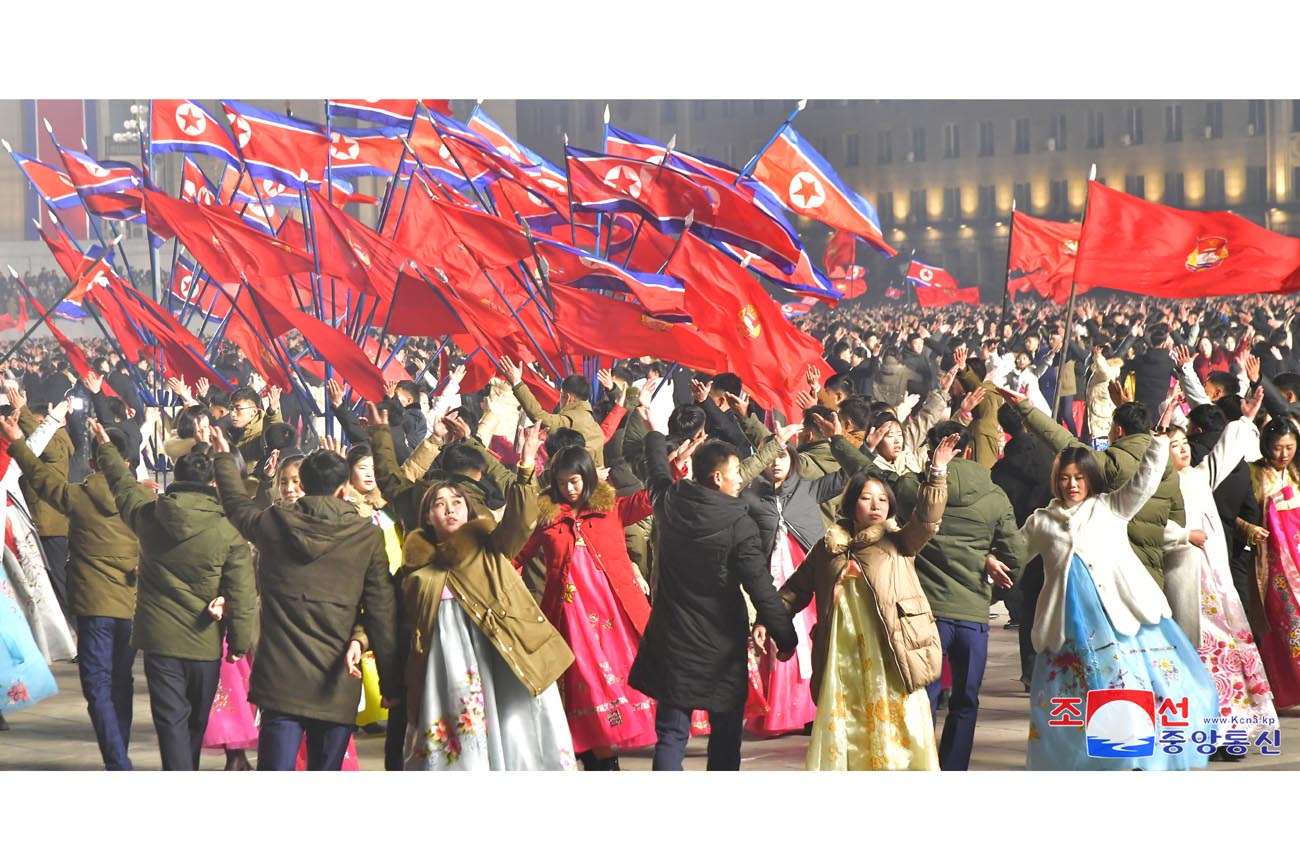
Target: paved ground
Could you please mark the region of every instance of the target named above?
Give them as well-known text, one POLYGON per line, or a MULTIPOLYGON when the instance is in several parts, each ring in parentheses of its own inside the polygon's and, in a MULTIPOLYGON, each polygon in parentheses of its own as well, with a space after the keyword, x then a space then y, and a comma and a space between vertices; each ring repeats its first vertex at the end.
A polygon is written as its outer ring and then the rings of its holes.
MULTIPOLYGON (((102 765, 79 686, 75 664, 61 663, 54 666, 61 694, 8 717, 12 730, 0 733, 0 770, 99 770, 102 765)), ((973 770, 1023 770, 1029 702, 1018 679, 1017 631, 1001 628, 1007 619, 1000 604, 994 609, 1001 615, 991 623, 990 659, 981 695, 981 706, 972 765, 973 770)), ((742 753, 745 770, 802 770, 808 739, 800 735, 790 735, 771 740, 746 740, 742 753)), ((1300 770, 1300 710, 1281 712, 1282 754, 1274 758, 1251 753, 1241 764, 1210 763, 1210 771, 1273 770, 1300 770)), ((137 769, 161 769, 143 675, 142 662, 136 662, 136 701, 130 756, 137 769)), ((358 735, 357 742, 361 767, 366 770, 383 769, 383 736, 358 735)), ((687 769, 704 770, 707 740, 697 739, 688 748, 687 769)), ((620 760, 623 770, 649 770, 650 749, 626 754, 620 760)), ((225 756, 206 753, 201 761, 203 770, 222 770, 225 756)))

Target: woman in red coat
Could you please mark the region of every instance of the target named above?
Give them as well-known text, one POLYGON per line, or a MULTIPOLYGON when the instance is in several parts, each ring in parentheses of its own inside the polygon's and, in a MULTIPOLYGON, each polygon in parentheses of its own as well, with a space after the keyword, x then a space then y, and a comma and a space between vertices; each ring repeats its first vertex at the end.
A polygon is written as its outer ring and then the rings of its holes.
POLYGON ((625 682, 650 612, 645 581, 636 575, 626 549, 624 527, 651 515, 653 509, 646 490, 618 499, 611 485, 599 480, 593 460, 584 447, 572 446, 560 450, 548 464, 551 484, 539 498, 540 518, 535 532, 514 562, 520 568, 540 551, 547 567, 542 610, 568 643, 576 659, 561 679, 561 690, 575 750, 587 769, 618 770, 616 749, 648 747, 656 741, 653 702, 625 682))

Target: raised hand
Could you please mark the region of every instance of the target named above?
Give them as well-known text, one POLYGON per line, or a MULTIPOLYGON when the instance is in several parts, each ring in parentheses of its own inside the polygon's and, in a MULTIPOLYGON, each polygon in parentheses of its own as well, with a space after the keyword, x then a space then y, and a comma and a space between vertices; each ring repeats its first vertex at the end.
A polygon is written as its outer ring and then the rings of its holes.
POLYGON ((211 429, 211 444, 214 452, 219 453, 230 453, 231 448, 220 427, 213 425, 211 429))
POLYGON ((974 390, 967 394, 963 399, 960 408, 963 413, 969 414, 984 400, 988 393, 986 389, 982 387, 974 390))
POLYGON ((196 382, 195 388, 195 392, 199 398, 205 398, 210 388, 210 381, 205 377, 199 377, 196 382))
POLYGON ((709 398, 709 389, 704 383, 697 379, 692 378, 690 385, 692 400, 696 403, 703 403, 709 398))
MULTIPOLYGON (((540 448, 541 442, 541 427, 536 423, 524 429, 522 445, 520 453, 520 465, 526 467, 535 465, 536 456, 540 448)), ((457 418, 460 423, 464 426, 464 422, 457 418)), ((466 424, 464 429, 469 430, 466 424)))
POLYGON ((793 394, 793 402, 800 410, 805 410, 817 404, 817 400, 816 395, 805 391, 800 391, 793 394))
POLYGON ((267 457, 264 464, 264 476, 273 480, 276 476, 280 454, 280 449, 273 449, 267 457))
POLYGON ((194 398, 190 388, 186 384, 183 380, 177 377, 170 377, 166 379, 166 387, 180 398, 187 405, 194 403, 194 398))
POLYGON ((1168 430, 1169 426, 1172 422, 1177 405, 1176 401, 1169 399, 1157 423, 1157 431, 1156 435, 1168 435, 1168 430))
POLYGON ((1249 381, 1252 385, 1258 383, 1261 378, 1261 365, 1259 357, 1252 354, 1247 354, 1244 358, 1243 365, 1249 381))
POLYGON ((597 380, 601 388, 606 391, 613 391, 613 381, 612 372, 604 369, 598 371, 597 376, 597 380))
POLYGON ((444 416, 444 421, 448 434, 448 441, 452 442, 459 441, 469 438, 471 432, 468 423, 457 413, 444 416))
POLYGON ((366 418, 368 425, 378 427, 388 425, 388 413, 387 409, 382 409, 372 402, 366 402, 366 418))
POLYGON ((1131 402, 1122 384, 1117 380, 1113 380, 1108 383, 1108 392, 1110 397, 1117 407, 1131 402))
POLYGON ((386 399, 392 399, 396 392, 396 382, 385 381, 383 384, 383 389, 386 399))
POLYGON ((499 363, 501 370, 505 375, 509 383, 512 387, 521 383, 523 375, 523 366, 517 363, 507 355, 502 355, 499 359, 499 363))
POLYGON ((750 402, 748 395, 743 398, 737 395, 727 392, 724 396, 729 408, 739 417, 743 417, 747 416, 750 402))
POLYGON ((326 390, 330 405, 337 409, 342 406, 344 395, 344 389, 340 383, 334 379, 329 379, 326 383, 326 390))
POLYGON ((1193 359, 1192 354, 1186 346, 1179 345, 1174 348, 1174 359, 1178 367, 1182 368, 1193 359))
POLYGON ((774 435, 779 443, 785 445, 803 430, 803 424, 791 424, 777 428, 774 435))
POLYGON ((324 450, 331 451, 341 456, 346 458, 346 450, 341 439, 330 435, 325 435, 322 440, 322 447, 324 450))
POLYGON ((6 440, 11 443, 22 440, 24 437, 18 418, 18 414, 16 411, 0 419, 0 435, 6 440))
POLYGON ((96 441, 103 443, 108 443, 111 441, 105 428, 96 418, 87 418, 87 426, 89 431, 96 441))
POLYGON ((97 371, 91 370, 82 379, 83 383, 91 394, 99 394, 102 388, 103 378, 97 371))
POLYGON ((66 424, 66 419, 71 410, 71 403, 70 399, 66 398, 49 406, 48 415, 53 418, 61 425, 66 424))
POLYGON ((1242 416, 1253 423, 1263 403, 1264 393, 1262 387, 1256 387, 1247 397, 1242 400, 1242 416))
POLYGON ((811 391, 815 393, 821 389, 820 375, 815 365, 809 365, 806 371, 806 380, 811 391))
POLYGON ((936 447, 931 458, 932 468, 940 470, 946 469, 947 465, 955 455, 957 445, 960 440, 959 434, 953 434, 942 439, 936 447))
POLYGON ((815 414, 808 416, 821 435, 828 438, 835 435, 843 435, 843 428, 838 413, 832 413, 832 419, 827 419, 815 414))
POLYGON ((449 374, 448 381, 455 384, 459 387, 460 383, 466 375, 467 369, 464 364, 454 366, 449 374))
POLYGON ((969 355, 969 351, 967 347, 963 345, 957 347, 954 351, 954 359, 953 370, 959 372, 964 369, 969 355))

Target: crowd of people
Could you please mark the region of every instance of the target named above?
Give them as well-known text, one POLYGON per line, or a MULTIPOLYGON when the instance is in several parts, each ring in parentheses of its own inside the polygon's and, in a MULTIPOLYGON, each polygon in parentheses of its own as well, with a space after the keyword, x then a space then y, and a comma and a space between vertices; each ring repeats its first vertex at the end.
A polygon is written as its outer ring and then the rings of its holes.
POLYGON ((56 691, 50 665, 73 658, 106 769, 128 769, 135 655, 140 651, 163 768, 197 770, 203 749, 225 753, 227 769, 355 769, 355 733, 384 731, 386 769, 618 769, 620 752, 653 748, 654 769, 680 770, 690 737, 708 734, 708 769, 739 769, 744 737, 808 736, 807 769, 968 769, 972 759, 993 604, 1003 603, 1019 633, 1021 679, 1029 698, 1025 765, 1031 769, 1184 769, 1242 759, 1249 747, 1278 741, 1278 709, 1300 704, 1300 466, 1300 365, 1294 303, 1278 296, 1175 302, 1096 293, 1079 298, 1072 315, 1050 303, 932 309, 853 302, 813 310, 798 325, 822 341, 831 377, 810 369, 789 395, 799 418, 758 406, 736 373, 706 375, 648 356, 558 381, 559 405, 541 406, 516 359, 497 358, 497 377, 478 393, 460 393, 465 367, 435 364, 433 341, 408 341, 393 358, 409 374, 379 403, 355 403, 346 382, 310 380, 309 396, 265 386, 234 348, 213 365, 239 388, 159 378, 148 359, 125 359, 106 340, 81 341, 93 370, 79 378, 55 342, 27 342, 5 363, 0 455, 8 507, 0 617, 0 710, 13 714, 56 691), (1149 755, 1094 758, 1084 726, 1061 721, 1094 690, 1149 691, 1154 713, 1176 713, 1204 736, 1176 749, 1164 736, 1149 755), (310 410, 328 404, 330 427, 310 410))

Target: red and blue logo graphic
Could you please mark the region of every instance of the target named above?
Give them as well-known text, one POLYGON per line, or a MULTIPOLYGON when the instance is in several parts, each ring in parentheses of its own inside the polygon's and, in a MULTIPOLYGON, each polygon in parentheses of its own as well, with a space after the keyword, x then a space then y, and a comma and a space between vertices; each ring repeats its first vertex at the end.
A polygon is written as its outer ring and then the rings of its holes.
POLYGON ((1103 758, 1124 758, 1145 757, 1154 755, 1156 738, 1155 719, 1155 696, 1151 691, 1124 689, 1089 690, 1087 697, 1085 731, 1088 756, 1103 758))

